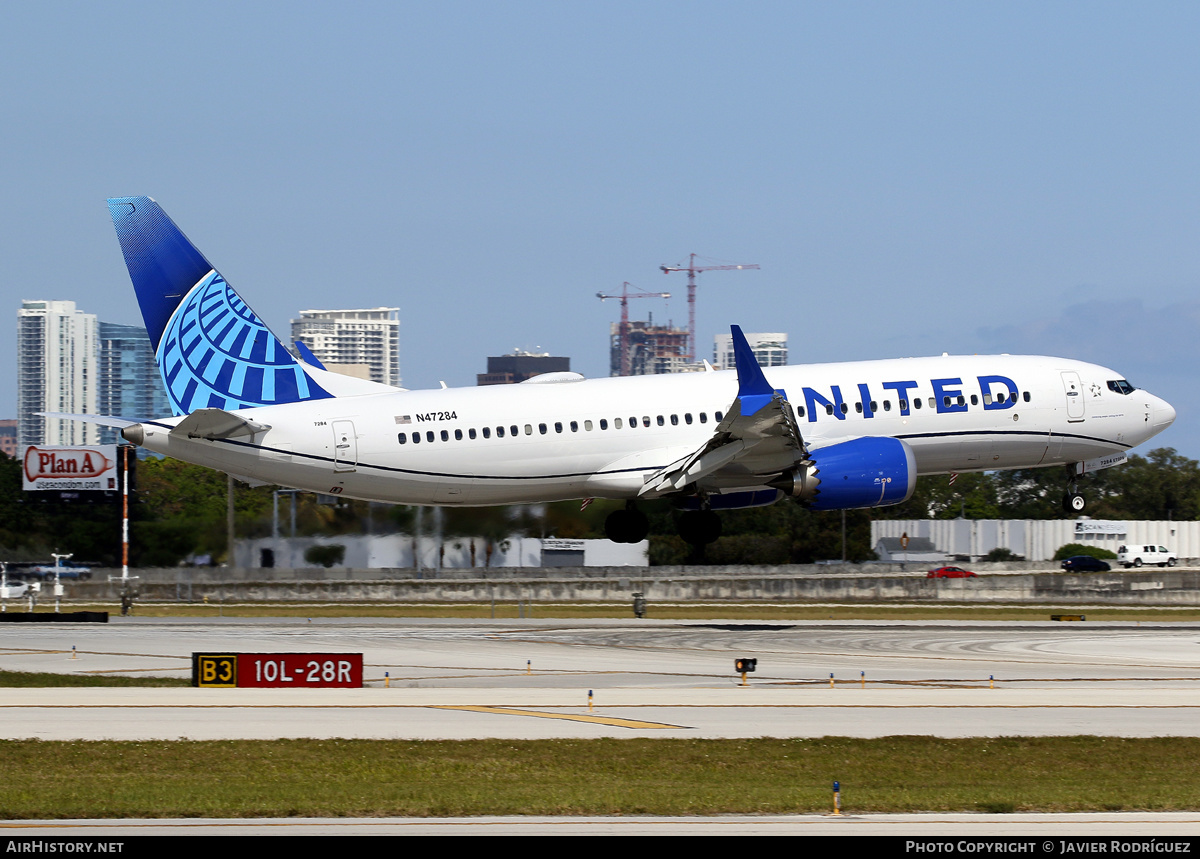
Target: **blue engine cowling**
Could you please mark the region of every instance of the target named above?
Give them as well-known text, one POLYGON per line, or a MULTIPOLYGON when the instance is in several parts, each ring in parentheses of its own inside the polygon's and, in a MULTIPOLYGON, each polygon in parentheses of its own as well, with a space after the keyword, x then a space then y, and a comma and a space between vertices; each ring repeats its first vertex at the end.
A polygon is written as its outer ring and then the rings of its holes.
POLYGON ((798 499, 812 509, 825 510, 867 508, 897 504, 908 499, 914 491, 916 478, 915 461, 911 447, 899 439, 883 437, 863 437, 811 451, 808 460, 769 484, 798 499))

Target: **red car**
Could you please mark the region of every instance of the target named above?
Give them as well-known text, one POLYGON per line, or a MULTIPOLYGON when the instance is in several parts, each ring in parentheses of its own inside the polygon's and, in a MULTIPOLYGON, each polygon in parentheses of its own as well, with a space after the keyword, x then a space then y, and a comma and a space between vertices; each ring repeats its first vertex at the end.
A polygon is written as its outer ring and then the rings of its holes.
POLYGON ((977 577, 976 573, 954 566, 944 566, 928 572, 927 578, 964 578, 977 577))

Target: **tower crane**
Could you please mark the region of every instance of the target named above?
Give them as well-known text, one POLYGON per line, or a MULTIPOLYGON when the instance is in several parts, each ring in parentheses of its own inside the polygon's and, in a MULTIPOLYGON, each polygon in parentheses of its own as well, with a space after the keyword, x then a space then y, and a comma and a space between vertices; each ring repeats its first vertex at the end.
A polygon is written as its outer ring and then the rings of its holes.
POLYGON ((695 266, 697 254, 691 253, 689 265, 665 266, 660 266, 661 271, 666 273, 687 271, 688 275, 688 310, 689 314, 688 339, 688 351, 687 358, 689 362, 695 361, 696 339, 695 316, 695 304, 696 274, 703 271, 760 269, 759 265, 755 264, 735 265, 717 265, 695 266))
POLYGON ((619 298, 621 306, 621 320, 619 326, 619 346, 621 354, 621 361, 620 376, 628 376, 631 372, 631 358, 629 352, 629 327, 628 298, 660 298, 667 299, 671 298, 671 293, 651 293, 632 287, 638 291, 630 294, 629 290, 632 284, 624 281, 621 294, 607 294, 600 292, 596 294, 602 301, 611 298, 619 298))

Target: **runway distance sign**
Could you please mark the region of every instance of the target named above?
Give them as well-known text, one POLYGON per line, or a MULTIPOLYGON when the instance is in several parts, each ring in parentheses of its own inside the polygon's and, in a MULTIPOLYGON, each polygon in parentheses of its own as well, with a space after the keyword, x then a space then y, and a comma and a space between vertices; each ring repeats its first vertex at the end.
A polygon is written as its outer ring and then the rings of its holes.
POLYGON ((359 688, 363 685, 363 654, 301 653, 192 653, 192 686, 208 688, 359 688))

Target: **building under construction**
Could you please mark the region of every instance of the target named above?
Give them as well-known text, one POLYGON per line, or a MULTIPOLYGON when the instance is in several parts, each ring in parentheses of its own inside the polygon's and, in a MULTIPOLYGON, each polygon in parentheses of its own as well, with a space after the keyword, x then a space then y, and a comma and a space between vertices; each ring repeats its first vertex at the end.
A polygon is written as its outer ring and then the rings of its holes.
POLYGON ((653 325, 652 318, 647 321, 631 321, 625 323, 627 330, 622 331, 622 323, 612 323, 610 327, 610 376, 645 375, 684 372, 703 367, 694 365, 687 357, 689 337, 688 329, 653 325), (622 372, 624 366, 628 368, 627 374, 622 372))

